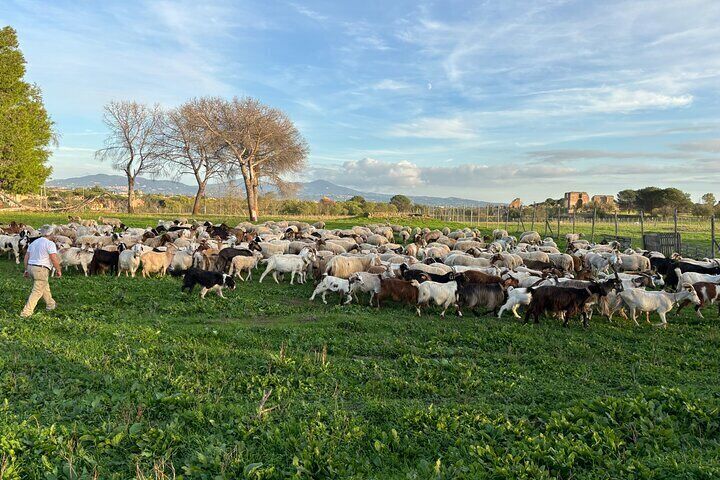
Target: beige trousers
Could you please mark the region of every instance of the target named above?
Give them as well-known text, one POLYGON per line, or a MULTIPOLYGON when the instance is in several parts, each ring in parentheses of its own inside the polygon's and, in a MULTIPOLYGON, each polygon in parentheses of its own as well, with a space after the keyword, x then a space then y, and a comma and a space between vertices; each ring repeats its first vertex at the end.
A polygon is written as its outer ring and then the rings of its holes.
POLYGON ((43 267, 28 265, 28 271, 29 275, 33 280, 33 287, 26 304, 22 311, 22 315, 31 315, 34 311, 38 301, 42 298, 46 304, 46 308, 50 310, 55 308, 56 303, 52 296, 48 280, 49 278, 50 271, 43 267))

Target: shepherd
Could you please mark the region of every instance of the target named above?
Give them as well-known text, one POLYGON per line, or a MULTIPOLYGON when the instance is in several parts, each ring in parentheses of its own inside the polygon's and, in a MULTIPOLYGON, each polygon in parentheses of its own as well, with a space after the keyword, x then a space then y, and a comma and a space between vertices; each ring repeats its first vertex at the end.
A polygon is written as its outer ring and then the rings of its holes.
POLYGON ((20 315, 24 318, 30 317, 34 312, 36 306, 41 297, 44 301, 46 306, 46 310, 49 311, 56 309, 56 302, 53 298, 50 290, 49 281, 51 270, 54 266, 58 277, 62 276, 61 266, 59 260, 55 243, 46 237, 51 231, 46 231, 38 238, 28 245, 27 251, 24 257, 24 263, 25 267, 24 278, 32 278, 33 282, 33 286, 29 297, 20 315))

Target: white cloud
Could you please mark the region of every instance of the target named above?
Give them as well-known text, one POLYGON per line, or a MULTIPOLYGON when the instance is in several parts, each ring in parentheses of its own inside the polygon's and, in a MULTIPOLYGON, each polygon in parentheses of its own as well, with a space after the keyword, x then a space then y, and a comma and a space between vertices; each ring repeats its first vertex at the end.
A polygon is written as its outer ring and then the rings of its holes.
POLYGON ((383 79, 375 84, 372 89, 379 90, 389 90, 393 91, 407 89, 411 87, 410 85, 404 82, 398 81, 391 79, 383 79))
POLYGON ((589 99, 587 109, 591 111, 602 112, 629 112, 635 110, 657 108, 661 109, 686 106, 692 103, 693 97, 691 94, 671 95, 643 90, 631 90, 620 88, 604 88, 598 90, 598 95, 589 99))
POLYGON ((460 118, 421 118, 414 121, 397 125, 391 128, 389 132, 389 136, 435 139, 470 140, 477 138, 477 134, 466 121, 460 118))
POLYGON ((324 167, 311 172, 310 177, 321 178, 341 185, 363 188, 376 191, 385 188, 404 188, 409 189, 441 187, 446 188, 465 188, 492 183, 502 183, 530 179, 555 178, 576 174, 578 170, 572 167, 545 165, 511 164, 500 167, 476 164, 465 164, 454 166, 421 166, 406 160, 390 162, 367 158, 357 161, 348 161, 338 166, 324 167))
POLYGON ((324 110, 319 105, 312 101, 307 99, 299 99, 301 100, 297 100, 294 102, 305 108, 314 112, 320 113, 324 110))
POLYGON ((328 19, 328 16, 321 14, 302 5, 294 3, 289 4, 301 14, 313 20, 318 21, 324 21, 328 19))
POLYGON ((388 186, 417 187, 422 184, 420 167, 408 161, 390 162, 385 162, 370 158, 365 158, 358 161, 350 161, 343 163, 342 168, 338 170, 336 179, 342 181, 343 177, 346 181, 353 181, 352 185, 371 187, 375 187, 379 185, 388 186))

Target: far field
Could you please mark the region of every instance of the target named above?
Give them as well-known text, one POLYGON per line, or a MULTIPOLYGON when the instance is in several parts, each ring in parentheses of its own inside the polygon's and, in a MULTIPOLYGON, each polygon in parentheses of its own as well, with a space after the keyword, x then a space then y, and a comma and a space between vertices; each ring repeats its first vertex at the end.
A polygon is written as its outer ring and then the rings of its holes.
MULTIPOLYGON (((418 319, 408 307, 392 306, 378 311, 365 305, 336 306, 308 302, 313 286, 249 282, 226 294, 227 299, 182 295, 176 278, 84 277, 73 272, 51 282, 59 309, 27 319, 17 317, 31 285, 22 278, 22 268, 2 257, 0 269, 0 479, 55 478, 125 479, 130 478, 478 478, 720 478, 720 324, 716 308, 706 308, 704 321, 688 311, 679 317, 671 315, 668 330, 593 317, 589 330, 582 329, 577 321, 563 329, 557 321, 545 320, 538 326, 488 316, 440 319, 437 309, 418 319)), ((32 224, 63 220, 64 216, 2 214, 0 220, 20 219, 32 224)), ((155 225, 158 216, 126 218, 128 226, 155 225)), ((327 222, 330 226, 349 226, 363 222, 363 218, 327 222)), ((441 221, 405 220, 401 223, 441 226, 441 221)))

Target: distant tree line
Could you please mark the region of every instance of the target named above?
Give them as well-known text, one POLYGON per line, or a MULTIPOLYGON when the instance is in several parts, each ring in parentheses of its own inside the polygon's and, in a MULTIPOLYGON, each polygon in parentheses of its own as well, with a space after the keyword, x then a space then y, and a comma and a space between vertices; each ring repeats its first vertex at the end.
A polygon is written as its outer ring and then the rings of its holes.
MULTIPOLYGON (((273 192, 258 196, 258 208, 267 216, 288 216, 292 215, 303 216, 355 216, 390 215, 399 213, 397 207, 391 203, 366 201, 362 196, 356 196, 344 201, 337 201, 327 198, 316 200, 305 200, 282 198, 273 192)), ((95 201, 86 208, 98 208, 112 210, 125 203, 127 195, 115 193, 98 186, 85 188, 63 189, 49 189, 46 201, 49 206, 59 208, 80 204, 91 199, 95 201)), ((195 198, 184 195, 154 194, 143 194, 137 203, 136 212, 171 212, 176 213, 191 212, 195 198)), ((247 209, 247 200, 243 196, 231 195, 204 198, 197 215, 206 214, 234 214, 247 209)), ((30 206, 39 206, 38 198, 28 198, 24 203, 30 206)))
POLYGON ((669 214, 676 210, 683 213, 691 213, 700 216, 709 216, 718 212, 717 202, 713 193, 707 193, 702 196, 700 203, 694 203, 690 195, 676 188, 645 187, 637 190, 627 189, 619 192, 616 199, 619 209, 626 211, 641 211, 649 213, 656 213, 669 214))
MULTIPOLYGON (((692 201, 690 194, 676 188, 645 187, 637 190, 627 189, 618 192, 615 199, 615 204, 589 202, 575 209, 580 212, 591 212, 595 210, 603 215, 619 211, 630 213, 636 213, 642 211, 648 214, 670 215, 676 210, 681 213, 690 213, 697 216, 707 216, 720 214, 720 207, 713 193, 705 193, 697 204, 692 201)), ((537 208, 545 209, 551 213, 560 208, 564 209, 566 205, 565 199, 555 199, 549 198, 537 204, 537 208)), ((514 212, 516 216, 520 213, 511 211, 511 218, 514 212)))

